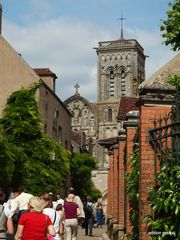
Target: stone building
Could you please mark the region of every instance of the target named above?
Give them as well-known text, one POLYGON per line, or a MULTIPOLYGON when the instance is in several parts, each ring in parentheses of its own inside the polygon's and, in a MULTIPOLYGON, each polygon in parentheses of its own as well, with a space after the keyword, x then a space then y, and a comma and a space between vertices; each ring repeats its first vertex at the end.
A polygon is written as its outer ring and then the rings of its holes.
MULTIPOLYGON (((55 92, 55 87, 56 75, 51 71, 47 68, 39 69, 32 69, 26 62, 23 58, 7 41, 4 37, 0 34, 0 97, 0 116, 2 116, 2 112, 6 104, 7 99, 12 93, 12 92, 20 90, 22 87, 26 88, 30 87, 33 83, 37 83, 40 79, 43 80, 43 84, 38 90, 36 95, 39 106, 42 122, 42 131, 43 131, 61 143, 66 149, 71 150, 71 114, 68 110, 65 105, 58 97, 55 92)), ((0 24, 1 22, 2 7, 0 4, 0 24)), ((1 25, 0 27, 0 32, 1 34, 1 25)))
POLYGON ((71 125, 74 135, 78 133, 80 136, 80 140, 79 145, 80 143, 80 148, 85 151, 87 150, 92 156, 96 156, 95 155, 94 147, 96 143, 97 124, 96 113, 93 104, 89 102, 89 101, 79 95, 78 90, 77 89, 75 95, 70 97, 64 102, 69 110, 70 111, 71 111, 73 116, 72 119, 71 125))
POLYGON ((99 42, 98 47, 96 47, 97 59, 97 102, 91 103, 79 94, 78 89, 78 85, 74 95, 65 100, 65 104, 72 113, 72 127, 73 131, 80 132, 85 149, 98 159, 98 169, 92 172, 92 179, 95 183, 96 187, 100 189, 103 195, 103 202, 106 206, 107 194, 107 172, 109 161, 107 149, 103 147, 105 142, 112 138, 116 138, 121 128, 122 123, 117 121, 117 117, 119 105, 122 96, 134 97, 137 96, 137 92, 138 86, 145 80, 145 57, 143 48, 136 40, 120 38, 119 40, 111 41, 99 42))

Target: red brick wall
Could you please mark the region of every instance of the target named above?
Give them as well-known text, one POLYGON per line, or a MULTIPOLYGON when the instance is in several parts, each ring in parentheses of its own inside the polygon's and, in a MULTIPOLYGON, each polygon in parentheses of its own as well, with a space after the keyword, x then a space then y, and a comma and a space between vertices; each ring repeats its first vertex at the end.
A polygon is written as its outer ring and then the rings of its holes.
POLYGON ((126 142, 124 141, 119 141, 119 179, 118 177, 119 181, 119 190, 118 188, 119 196, 119 202, 118 206, 119 212, 118 223, 124 225, 125 225, 124 220, 124 190, 125 192, 124 185, 124 162, 125 146, 126 142))
POLYGON ((140 212, 139 219, 139 240, 147 240, 148 238, 148 234, 146 231, 146 224, 142 220, 143 217, 149 210, 147 206, 147 198, 148 194, 147 192, 148 188, 149 188, 153 187, 154 169, 154 153, 152 148, 150 144, 149 143, 149 135, 148 130, 153 127, 153 123, 155 115, 158 119, 158 117, 164 115, 171 110, 171 106, 141 106, 140 109, 140 160, 141 158, 140 165, 140 197, 139 206, 140 212))
POLYGON ((118 220, 118 212, 119 208, 118 210, 119 196, 119 184, 118 180, 119 172, 118 153, 118 148, 116 145, 113 150, 113 217, 118 220))
POLYGON ((113 196, 112 197, 113 191, 112 190, 113 182, 113 155, 110 151, 109 155, 110 155, 109 165, 108 178, 108 206, 107 211, 108 215, 112 215, 113 213, 113 200, 112 202, 113 196))

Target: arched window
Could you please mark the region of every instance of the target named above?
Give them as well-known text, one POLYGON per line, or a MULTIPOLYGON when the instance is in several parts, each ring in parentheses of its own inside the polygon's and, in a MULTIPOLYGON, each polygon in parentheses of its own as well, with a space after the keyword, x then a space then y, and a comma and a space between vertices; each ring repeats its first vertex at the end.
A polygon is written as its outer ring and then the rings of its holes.
POLYGON ((121 71, 121 78, 125 78, 125 70, 123 68, 121 71))
POLYGON ((86 141, 86 133, 85 132, 81 132, 81 142, 80 147, 81 145, 81 151, 84 152, 87 150, 86 146, 87 148, 86 141))
POLYGON ((110 72, 110 79, 114 79, 114 73, 112 69, 110 72))
POLYGON ((59 110, 56 110, 54 114, 54 118, 58 119, 59 117, 59 110))
POLYGON ((59 123, 59 111, 57 108, 54 113, 53 121, 52 134, 54 139, 59 140, 59 136, 60 138, 59 133, 58 125, 59 123))
POLYGON ((112 108, 108 108, 107 114, 107 118, 108 122, 112 122, 112 108))
POLYGON ((68 149, 68 142, 69 141, 65 140, 65 149, 68 149))
POLYGON ((126 93, 125 79, 125 69, 123 66, 120 71, 121 81, 121 95, 125 95, 126 93))
POLYGON ((112 68, 109 73, 109 96, 112 97, 113 97, 115 93, 115 89, 113 88, 115 88, 114 77, 114 71, 112 68))
POLYGON ((94 140, 90 139, 88 144, 89 152, 90 155, 93 156, 93 141, 94 140))

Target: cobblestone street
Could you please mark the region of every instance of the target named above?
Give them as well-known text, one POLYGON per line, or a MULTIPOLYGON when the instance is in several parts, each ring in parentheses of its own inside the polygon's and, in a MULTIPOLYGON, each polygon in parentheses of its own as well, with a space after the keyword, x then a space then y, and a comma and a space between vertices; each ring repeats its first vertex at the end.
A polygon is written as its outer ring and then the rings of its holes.
MULTIPOLYGON (((92 237, 88 236, 85 236, 84 232, 84 228, 83 230, 80 226, 78 230, 78 235, 77 240, 91 240, 89 239, 96 240, 108 240, 107 236, 106 235, 106 225, 103 225, 101 229, 100 227, 98 228, 93 228, 93 235, 92 237)), ((63 239, 65 240, 65 238, 63 239)))
POLYGON ((100 227, 98 228, 93 228, 93 235, 92 237, 86 236, 84 234, 84 229, 83 229, 80 227, 79 226, 78 233, 78 239, 76 240, 89 240, 91 239, 96 240, 100 240, 104 239, 102 237, 106 231, 106 225, 104 225, 104 227, 103 225, 101 229, 100 227))

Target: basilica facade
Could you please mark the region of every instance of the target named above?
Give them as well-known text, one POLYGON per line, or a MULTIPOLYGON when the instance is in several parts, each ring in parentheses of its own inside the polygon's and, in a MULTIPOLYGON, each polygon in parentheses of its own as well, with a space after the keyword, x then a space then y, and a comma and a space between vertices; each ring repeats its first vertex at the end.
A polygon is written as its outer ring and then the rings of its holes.
POLYGON ((95 48, 97 55, 97 101, 93 103, 81 96, 78 91, 78 87, 76 84, 76 91, 74 95, 65 100, 65 103, 67 107, 72 114, 72 132, 78 132, 81 136, 81 142, 87 151, 98 160, 98 169, 92 173, 92 178, 97 188, 99 188, 102 192, 104 201, 105 201, 107 192, 107 184, 108 154, 103 146, 102 142, 105 142, 113 138, 117 138, 122 124, 121 122, 117 122, 117 116, 120 102, 122 96, 128 96, 130 97, 137 96, 137 91, 138 87, 145 79, 145 57, 143 47, 134 39, 128 39, 120 38, 119 40, 99 42, 97 47, 95 48))

